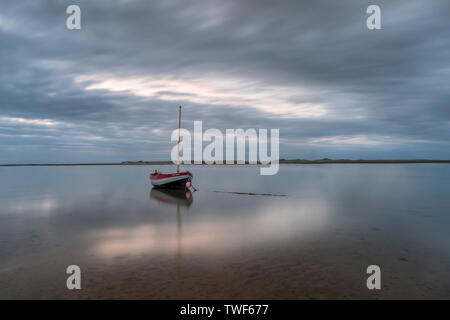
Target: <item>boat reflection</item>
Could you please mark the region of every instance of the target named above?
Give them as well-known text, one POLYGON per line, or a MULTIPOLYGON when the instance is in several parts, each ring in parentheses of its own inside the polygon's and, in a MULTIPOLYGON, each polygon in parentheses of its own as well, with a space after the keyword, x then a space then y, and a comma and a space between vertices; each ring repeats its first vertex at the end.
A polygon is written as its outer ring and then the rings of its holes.
POLYGON ((183 257, 182 253, 183 249, 182 242, 182 222, 180 210, 180 207, 184 207, 189 208, 193 201, 192 193, 188 190, 184 190, 162 189, 152 188, 150 194, 150 198, 156 201, 165 205, 175 205, 177 209, 177 222, 175 260, 176 272, 178 278, 181 278, 182 273, 183 257))
POLYGON ((162 189, 152 188, 150 194, 150 198, 160 203, 170 205, 175 205, 178 207, 182 206, 185 207, 190 207, 193 201, 193 197, 192 193, 188 190, 178 190, 162 189))

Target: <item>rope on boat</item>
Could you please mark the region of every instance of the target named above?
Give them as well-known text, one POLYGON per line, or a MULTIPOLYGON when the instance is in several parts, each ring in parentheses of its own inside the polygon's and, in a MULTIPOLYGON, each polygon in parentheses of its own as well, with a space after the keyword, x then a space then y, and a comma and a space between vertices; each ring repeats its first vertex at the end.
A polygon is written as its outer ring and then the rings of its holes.
POLYGON ((262 193, 244 192, 234 192, 222 191, 212 190, 209 192, 222 193, 232 194, 243 195, 252 195, 267 196, 284 197, 288 196, 285 194, 280 194, 266 193, 262 193))

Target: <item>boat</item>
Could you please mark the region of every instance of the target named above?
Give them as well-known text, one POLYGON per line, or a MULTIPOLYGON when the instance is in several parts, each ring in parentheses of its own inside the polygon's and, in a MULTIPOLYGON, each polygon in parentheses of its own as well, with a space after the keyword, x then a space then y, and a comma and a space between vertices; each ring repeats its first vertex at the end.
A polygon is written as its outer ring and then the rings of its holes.
POLYGON ((164 174, 158 171, 150 174, 150 179, 152 184, 155 188, 176 189, 183 189, 190 188, 190 183, 193 177, 193 176, 189 171, 183 172, 164 174))
POLYGON ((150 180, 152 184, 155 188, 168 189, 190 189, 193 176, 189 171, 180 172, 180 161, 179 156, 180 140, 181 118, 181 106, 179 106, 179 115, 178 146, 178 156, 176 172, 174 173, 169 173, 165 174, 157 170, 150 174, 150 180))

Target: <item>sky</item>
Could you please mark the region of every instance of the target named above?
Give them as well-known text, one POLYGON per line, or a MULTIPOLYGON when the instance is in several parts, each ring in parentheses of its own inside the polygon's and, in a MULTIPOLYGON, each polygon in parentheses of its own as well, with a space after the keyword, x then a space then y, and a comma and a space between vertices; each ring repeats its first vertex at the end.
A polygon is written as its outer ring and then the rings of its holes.
POLYGON ((203 121, 203 129, 280 128, 280 157, 290 159, 409 159, 413 158, 450 159, 450 2, 446 0, 366 0, 314 1, 288 0, 275 1, 257 0, 182 0, 147 1, 127 0, 108 1, 96 0, 34 0, 12 1, 0 0, 0 163, 111 162, 133 160, 169 160, 174 142, 169 141, 172 131, 177 128, 178 105, 183 105, 183 127, 193 131, 193 121, 203 121), (381 31, 366 28, 367 8, 371 3, 381 7, 381 31), (68 30, 66 8, 73 3, 81 7, 81 30, 68 30))

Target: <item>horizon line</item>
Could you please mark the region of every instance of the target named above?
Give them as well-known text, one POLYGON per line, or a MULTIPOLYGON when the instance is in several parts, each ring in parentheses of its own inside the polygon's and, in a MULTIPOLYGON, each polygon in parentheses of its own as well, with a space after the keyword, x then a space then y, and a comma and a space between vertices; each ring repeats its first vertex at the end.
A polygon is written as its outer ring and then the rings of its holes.
MULTIPOLYGON (((281 159, 277 162, 281 164, 320 164, 335 163, 339 164, 366 163, 382 164, 407 163, 450 163, 450 160, 442 159, 355 159, 336 159, 324 158, 322 159, 309 160, 307 159, 281 159)), ((169 161, 123 161, 121 162, 97 162, 75 163, 26 163, 22 164, 18 163, 14 163, 0 164, 2 167, 25 166, 78 166, 123 165, 176 165, 176 163, 169 161)), ((181 162, 181 165, 265 165, 259 161, 256 163, 250 163, 248 160, 243 163, 238 163, 235 161, 232 163, 226 163, 225 161, 222 163, 206 163, 204 160, 201 164, 191 163, 185 163, 181 162)))

